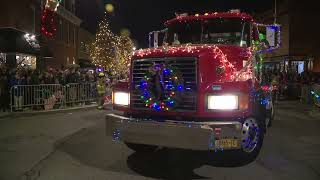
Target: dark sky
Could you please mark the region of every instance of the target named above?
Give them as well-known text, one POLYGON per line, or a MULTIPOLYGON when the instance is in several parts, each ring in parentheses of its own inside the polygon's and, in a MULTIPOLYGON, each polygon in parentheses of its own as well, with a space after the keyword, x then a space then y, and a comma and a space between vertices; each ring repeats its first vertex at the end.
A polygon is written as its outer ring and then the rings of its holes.
POLYGON ((148 43, 148 32, 155 30, 159 30, 164 28, 163 23, 167 20, 173 18, 175 12, 201 13, 219 11, 234 9, 242 9, 240 10, 251 14, 257 12, 272 8, 274 0, 160 0, 87 0, 80 0, 80 17, 85 22, 81 25, 93 33, 96 28, 98 20, 103 16, 104 10, 104 5, 111 2, 115 8, 114 13, 110 17, 110 23, 114 32, 119 33, 120 29, 125 28, 129 29, 131 32, 131 37, 137 41, 140 47, 145 47, 148 43))

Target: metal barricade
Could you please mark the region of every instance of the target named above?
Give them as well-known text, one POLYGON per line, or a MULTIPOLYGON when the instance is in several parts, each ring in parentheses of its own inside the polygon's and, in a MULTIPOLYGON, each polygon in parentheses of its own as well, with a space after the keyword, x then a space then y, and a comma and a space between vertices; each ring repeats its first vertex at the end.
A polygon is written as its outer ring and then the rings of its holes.
POLYGON ((94 102, 96 99, 96 88, 95 83, 83 83, 79 84, 68 84, 64 86, 60 84, 52 84, 30 85, 16 85, 10 88, 10 101, 11 111, 36 110, 44 110, 59 109, 82 104, 94 102))
POLYGON ((63 87, 59 84, 47 84, 43 85, 18 85, 11 87, 10 92, 10 99, 11 111, 21 111, 27 109, 41 109, 46 110, 53 109, 55 105, 56 106, 58 105, 62 105, 63 101, 62 101, 61 97, 63 93, 63 87))
POLYGON ((96 89, 95 83, 79 83, 81 84, 75 83, 71 83, 73 84, 67 84, 65 87, 65 94, 66 98, 65 101, 67 105, 72 105, 82 103, 88 103, 92 102, 96 100, 96 89))

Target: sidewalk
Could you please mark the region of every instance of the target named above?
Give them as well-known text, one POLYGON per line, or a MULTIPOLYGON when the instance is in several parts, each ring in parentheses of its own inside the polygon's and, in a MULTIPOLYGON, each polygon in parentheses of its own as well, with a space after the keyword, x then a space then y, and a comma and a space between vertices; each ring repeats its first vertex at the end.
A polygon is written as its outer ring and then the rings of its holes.
POLYGON ((94 108, 97 106, 92 106, 88 107, 79 107, 70 109, 41 112, 32 112, 14 113, 0 114, 0 180, 14 179, 12 180, 28 179, 31 177, 35 177, 37 172, 30 172, 39 162, 49 156, 55 150, 55 144, 59 143, 63 139, 85 128, 95 125, 98 119, 104 118, 106 111, 99 111, 94 108))

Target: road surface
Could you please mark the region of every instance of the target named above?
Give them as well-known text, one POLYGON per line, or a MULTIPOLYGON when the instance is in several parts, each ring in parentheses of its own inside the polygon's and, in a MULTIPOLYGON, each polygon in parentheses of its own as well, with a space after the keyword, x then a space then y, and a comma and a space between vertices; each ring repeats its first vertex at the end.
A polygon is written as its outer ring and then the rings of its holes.
POLYGON ((245 162, 239 159, 232 153, 220 153, 216 154, 212 153, 167 149, 160 149, 153 153, 136 153, 127 148, 122 142, 113 142, 111 137, 105 136, 105 123, 100 111, 93 110, 89 112, 80 112, 73 115, 66 116, 71 119, 80 117, 84 115, 86 119, 95 118, 92 124, 86 128, 81 130, 64 140, 51 155, 40 163, 39 175, 37 179, 42 180, 55 180, 66 179, 70 180, 121 179, 196 179, 241 180, 253 179, 266 180, 273 179, 286 180, 320 180, 320 113, 305 106, 297 104, 299 102, 280 102, 273 125, 268 131, 264 141, 263 147, 257 159, 252 162, 245 162))

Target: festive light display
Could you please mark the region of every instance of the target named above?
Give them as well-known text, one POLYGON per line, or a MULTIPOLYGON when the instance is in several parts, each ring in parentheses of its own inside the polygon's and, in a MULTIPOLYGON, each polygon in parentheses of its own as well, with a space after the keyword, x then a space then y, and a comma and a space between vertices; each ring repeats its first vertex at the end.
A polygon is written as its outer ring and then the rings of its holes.
POLYGON ((320 107, 320 97, 319 93, 315 92, 315 90, 311 90, 311 94, 313 97, 313 101, 315 105, 320 107))
POLYGON ((45 8, 55 12, 57 11, 57 9, 62 1, 63 0, 47 0, 46 3, 45 8))
POLYGON ((110 29, 108 21, 106 16, 99 24, 98 32, 97 32, 95 41, 92 45, 90 49, 90 55, 92 58, 94 64, 99 65, 103 67, 108 71, 112 72, 112 75, 116 76, 120 78, 127 78, 129 73, 130 58, 131 58, 134 45, 132 41, 129 36, 125 35, 119 36, 115 35, 110 29))
POLYGON ((117 76, 124 78, 128 78, 129 75, 130 63, 131 58, 134 47, 133 41, 132 41, 128 35, 122 35, 116 38, 117 40, 116 47, 117 45, 117 61, 115 64, 115 71, 114 71, 117 76))
POLYGON ((42 13, 41 24, 41 30, 42 34, 48 37, 52 37, 55 33, 57 29, 56 28, 55 12, 56 12, 58 7, 61 2, 61 0, 47 0, 46 3, 45 7, 42 13))
MULTIPOLYGON (((181 52, 198 53, 202 49, 209 49, 213 51, 213 59, 217 59, 220 63, 220 67, 217 67, 217 71, 221 71, 220 73, 218 72, 217 73, 220 77, 220 81, 242 81, 247 80, 252 78, 252 65, 251 61, 250 62, 247 66, 242 69, 238 71, 237 70, 233 64, 229 61, 227 57, 219 47, 215 45, 207 45, 195 46, 187 44, 187 45, 176 46, 172 47, 155 48, 151 48, 143 50, 141 49, 137 51, 134 52, 134 56, 143 57, 149 55, 153 53, 161 53, 165 52, 170 55, 171 54, 173 54, 181 52)), ((250 60, 251 60, 252 54, 249 50, 249 52, 250 60)))
POLYGON ((41 30, 42 34, 43 34, 48 37, 52 37, 55 33, 57 29, 56 28, 56 24, 54 11, 48 10, 50 9, 45 9, 43 12, 41 20, 41 30))
POLYGON ((179 98, 184 90, 184 85, 181 73, 174 67, 163 64, 154 64, 145 75, 140 82, 136 87, 141 93, 141 99, 145 102, 145 106, 158 111, 168 111, 173 108, 178 104, 179 98))
POLYGON ((111 32, 106 16, 99 24, 99 25, 95 40, 92 45, 91 51, 90 53, 94 64, 99 65, 105 68, 106 70, 115 71, 114 65, 115 65, 113 62, 116 57, 116 39, 115 35, 111 32))

